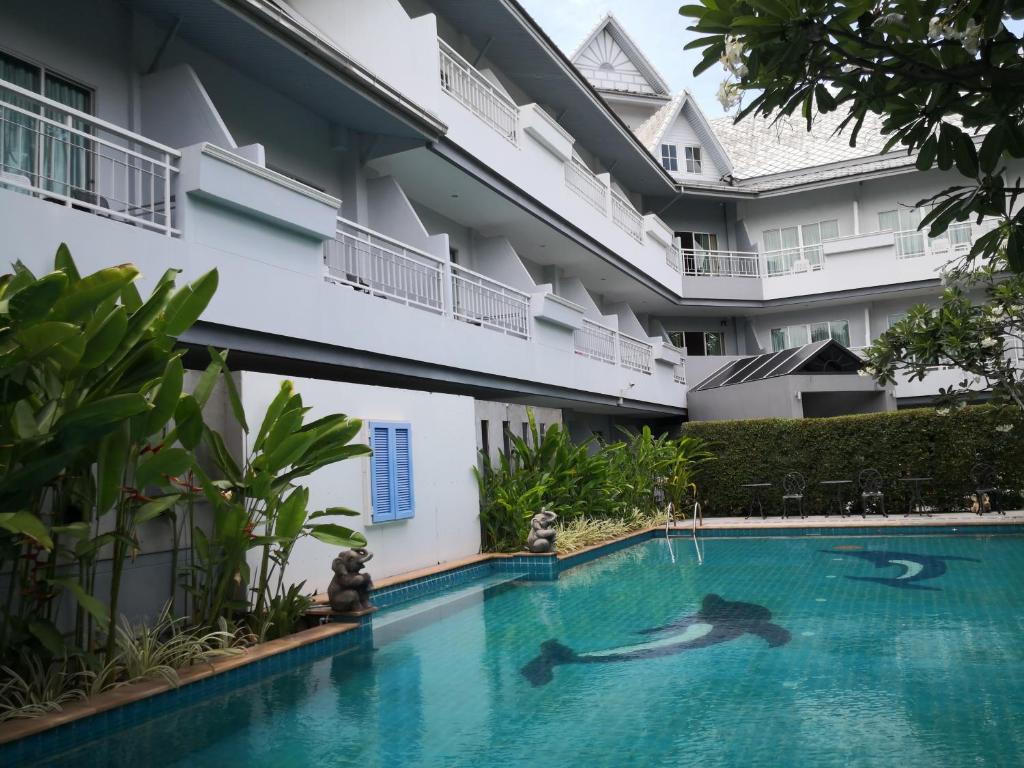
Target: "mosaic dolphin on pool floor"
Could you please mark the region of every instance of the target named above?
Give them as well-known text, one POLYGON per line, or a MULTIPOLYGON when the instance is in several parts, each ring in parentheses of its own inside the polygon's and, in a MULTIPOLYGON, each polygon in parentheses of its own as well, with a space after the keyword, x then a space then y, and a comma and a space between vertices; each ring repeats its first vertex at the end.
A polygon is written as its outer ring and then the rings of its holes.
POLYGON ((837 554, 860 558, 874 564, 876 568, 900 567, 905 570, 902 574, 892 577, 846 576, 847 579, 873 582, 897 588, 936 591, 940 591, 939 587, 923 585, 917 583, 939 577, 945 574, 947 570, 946 561, 955 560, 973 562, 981 562, 974 558, 951 556, 933 556, 891 551, 873 551, 869 550, 855 551, 834 549, 821 551, 826 553, 837 554))
POLYGON ((642 630, 639 634, 654 635, 654 640, 598 651, 578 653, 554 640, 548 640, 541 645, 540 655, 525 665, 521 672, 533 686, 540 686, 552 681, 555 665, 617 662, 656 658, 727 642, 748 633, 762 637, 770 647, 785 645, 790 639, 789 631, 771 622, 772 613, 764 607, 749 603, 727 601, 714 593, 704 597, 701 608, 698 612, 664 626, 642 630))

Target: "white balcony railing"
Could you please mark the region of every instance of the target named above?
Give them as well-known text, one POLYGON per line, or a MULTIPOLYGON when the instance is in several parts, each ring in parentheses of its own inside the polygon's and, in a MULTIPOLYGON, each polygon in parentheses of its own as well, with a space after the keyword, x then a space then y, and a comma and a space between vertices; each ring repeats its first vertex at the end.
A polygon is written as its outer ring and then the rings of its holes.
POLYGON ((653 370, 653 345, 623 333, 618 332, 620 362, 623 367, 650 375, 653 370))
POLYGON ((942 237, 934 238, 928 237, 927 230, 910 230, 898 231, 894 233, 896 255, 898 259, 915 258, 925 256, 937 256, 954 257, 963 255, 970 251, 975 235, 970 221, 951 223, 942 237))
POLYGON ((757 253, 746 252, 699 250, 682 250, 683 271, 685 275, 724 277, 761 277, 760 258, 757 253))
POLYGON ((617 226, 638 242, 642 242, 644 231, 643 218, 628 201, 613 190, 611 194, 612 208, 612 220, 617 226))
POLYGON ((11 83, 0 79, 0 186, 17 190, 74 208, 171 235, 177 235, 173 213, 180 154, 175 150, 11 83))
POLYGON ((769 277, 804 273, 824 269, 824 257, 822 245, 816 244, 797 247, 766 251, 762 253, 763 265, 765 275, 769 277))
POLYGON ((530 299, 529 295, 464 267, 453 264, 450 267, 452 276, 453 316, 457 319, 525 339, 530 339, 530 299))
POLYGON ((375 295, 382 296, 410 305, 437 312, 444 312, 444 263, 436 257, 387 237, 347 220, 339 219, 336 240, 327 243, 325 250, 325 263, 329 279, 375 295))
POLYGON ((567 187, 589 204, 604 215, 607 215, 608 207, 608 187, 601 182, 584 164, 575 158, 565 164, 565 180, 567 187))
POLYGON ((574 349, 576 354, 611 364, 616 364, 616 334, 614 330, 585 318, 582 321, 582 328, 574 330, 574 349))
POLYGON ((491 128, 512 143, 518 145, 519 107, 490 82, 467 61, 445 42, 439 39, 440 73, 442 89, 466 107, 491 128))

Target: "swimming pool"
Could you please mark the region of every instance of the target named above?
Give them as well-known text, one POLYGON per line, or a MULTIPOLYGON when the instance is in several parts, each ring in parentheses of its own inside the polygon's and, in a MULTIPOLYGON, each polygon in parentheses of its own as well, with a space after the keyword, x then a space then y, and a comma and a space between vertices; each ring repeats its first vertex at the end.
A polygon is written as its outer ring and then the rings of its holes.
POLYGON ((1024 751, 1024 620, 1019 589, 1024 582, 1024 537, 959 535, 705 539, 705 564, 698 566, 689 539, 652 539, 567 571, 555 581, 521 581, 497 574, 418 602, 384 610, 375 615, 372 647, 358 647, 165 715, 60 755, 45 765, 104 766, 538 766, 742 766, 1015 765, 1024 751))

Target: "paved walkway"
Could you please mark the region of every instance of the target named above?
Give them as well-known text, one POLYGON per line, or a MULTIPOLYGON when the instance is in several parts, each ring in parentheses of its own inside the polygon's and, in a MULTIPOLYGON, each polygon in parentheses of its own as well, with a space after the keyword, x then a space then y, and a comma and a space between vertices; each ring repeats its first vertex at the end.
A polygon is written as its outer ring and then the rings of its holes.
MULTIPOLYGON (((776 529, 783 528, 816 528, 869 527, 938 526, 958 526, 1016 524, 1024 524, 1024 510, 1014 510, 1002 515, 990 513, 981 516, 969 513, 937 513, 930 516, 891 514, 888 518, 875 514, 863 518, 858 514, 847 517, 815 515, 802 519, 797 515, 791 515, 786 519, 776 516, 763 520, 759 517, 705 517, 701 530, 749 529, 754 528, 776 529)), ((689 520, 676 523, 676 529, 689 530, 693 524, 689 520)))

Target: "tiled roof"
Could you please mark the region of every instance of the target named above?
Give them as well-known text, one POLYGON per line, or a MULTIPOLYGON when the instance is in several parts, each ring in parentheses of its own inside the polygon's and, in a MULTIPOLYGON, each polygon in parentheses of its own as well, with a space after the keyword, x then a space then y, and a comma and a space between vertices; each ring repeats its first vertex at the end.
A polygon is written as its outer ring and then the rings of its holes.
POLYGON ((810 131, 806 130, 805 121, 799 117, 780 118, 777 122, 761 117, 748 116, 737 124, 729 117, 711 120, 714 130, 733 163, 733 176, 740 180, 809 169, 881 155, 886 139, 881 132, 882 117, 868 113, 854 147, 848 145, 852 124, 841 134, 835 134, 846 113, 839 111, 816 116, 810 131))
POLYGON ((678 112, 681 102, 686 96, 686 91, 681 91, 673 98, 634 130, 634 133, 642 144, 654 155, 661 138, 678 112))

